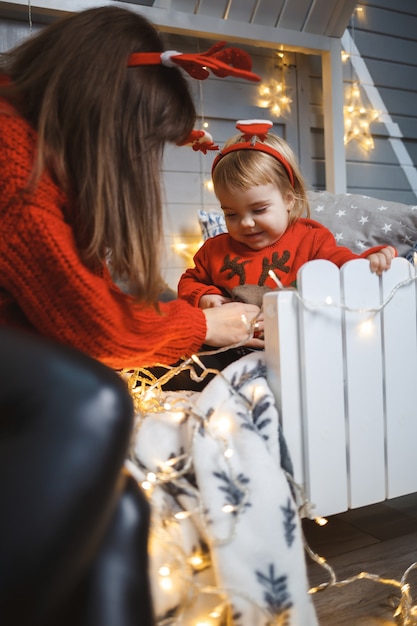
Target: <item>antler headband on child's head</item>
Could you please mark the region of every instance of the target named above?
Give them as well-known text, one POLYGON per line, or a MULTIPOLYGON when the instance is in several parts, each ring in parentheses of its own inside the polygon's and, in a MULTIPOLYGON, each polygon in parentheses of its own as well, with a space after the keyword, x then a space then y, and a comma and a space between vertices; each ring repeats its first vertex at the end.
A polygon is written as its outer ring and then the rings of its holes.
POLYGON ((146 65, 157 65, 161 64, 168 67, 173 67, 178 66, 182 68, 192 77, 196 79, 203 80, 209 76, 209 68, 217 77, 233 76, 253 81, 260 81, 261 77, 251 72, 252 62, 250 55, 239 48, 230 48, 224 49, 227 42, 218 42, 207 51, 203 53, 191 54, 193 53, 184 54, 176 51, 154 52, 144 52, 132 53, 129 57, 127 65, 130 67, 146 65))
POLYGON ((264 143, 268 132, 273 125, 272 122, 265 120, 240 120, 236 122, 236 128, 241 131, 243 135, 242 140, 226 147, 217 155, 213 162, 212 169, 212 173, 219 162, 224 156, 232 152, 242 150, 257 150, 269 154, 279 161, 283 165, 293 188, 295 184, 294 177, 294 173, 289 163, 281 153, 271 145, 264 143))

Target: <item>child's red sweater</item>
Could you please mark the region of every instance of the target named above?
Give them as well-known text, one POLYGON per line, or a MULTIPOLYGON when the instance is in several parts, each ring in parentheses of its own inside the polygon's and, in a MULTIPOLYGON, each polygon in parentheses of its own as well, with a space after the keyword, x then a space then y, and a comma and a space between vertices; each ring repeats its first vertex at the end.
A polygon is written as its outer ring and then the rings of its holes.
POLYGON ((206 333, 206 321, 202 311, 189 306, 186 302, 178 300, 161 305, 161 316, 152 307, 138 305, 131 297, 121 292, 113 283, 105 265, 96 273, 86 267, 83 263, 75 243, 71 224, 63 217, 68 200, 47 173, 43 175, 35 191, 29 198, 24 192, 32 170, 37 134, 5 101, 0 100, 0 324, 31 330, 75 347, 115 369, 131 368, 158 363, 173 363, 183 356, 189 356, 201 347, 206 333))
POLYGON ((268 274, 269 269, 273 271, 283 285, 287 287, 294 286, 299 268, 310 259, 328 259, 340 267, 349 260, 366 257, 386 246, 379 246, 369 249, 361 255, 354 254, 350 249, 338 245, 332 233, 319 223, 309 219, 299 218, 289 226, 285 232, 275 244, 257 251, 235 240, 227 233, 208 239, 194 256, 194 268, 187 269, 181 278, 178 287, 178 295, 194 306, 198 306, 200 299, 203 295, 214 294, 228 295, 235 286, 247 284, 276 288, 276 284, 268 274))

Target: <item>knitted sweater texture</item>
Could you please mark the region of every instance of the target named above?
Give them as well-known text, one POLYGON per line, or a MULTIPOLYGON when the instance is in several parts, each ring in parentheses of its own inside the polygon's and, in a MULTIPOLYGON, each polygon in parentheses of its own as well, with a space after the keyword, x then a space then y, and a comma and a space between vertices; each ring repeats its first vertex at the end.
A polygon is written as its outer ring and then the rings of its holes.
POLYGON ((307 261, 315 259, 327 259, 340 267, 349 260, 365 257, 383 248, 384 246, 373 247, 359 256, 346 247, 338 246, 333 234, 319 223, 309 219, 299 218, 289 226, 285 232, 276 243, 257 252, 231 238, 228 233, 221 234, 207 240, 194 256, 194 268, 187 269, 181 277, 178 288, 179 296, 197 307, 202 295, 215 294, 229 295, 233 287, 244 285, 255 285, 276 288, 276 284, 268 273, 271 269, 285 287, 295 285, 298 270, 307 261))
POLYGON ((71 224, 65 216, 69 214, 67 199, 48 174, 44 173, 34 192, 30 194, 25 190, 32 171, 37 137, 35 131, 5 101, 0 99, 0 324, 31 330, 75 347, 115 369, 130 368, 160 363, 172 363, 184 356, 189 356, 201 347, 207 331, 204 313, 181 300, 161 304, 161 315, 151 307, 138 304, 114 285, 105 264, 96 273, 84 265, 75 243, 71 224))

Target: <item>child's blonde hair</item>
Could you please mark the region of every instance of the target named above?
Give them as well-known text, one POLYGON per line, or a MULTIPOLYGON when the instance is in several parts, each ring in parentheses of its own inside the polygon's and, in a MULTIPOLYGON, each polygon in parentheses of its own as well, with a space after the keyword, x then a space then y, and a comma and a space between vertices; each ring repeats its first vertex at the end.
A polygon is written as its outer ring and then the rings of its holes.
MULTIPOLYGON (((284 197, 291 196, 294 200, 289 216, 290 224, 304 214, 309 217, 310 213, 305 184, 294 152, 285 140, 268 132, 264 141, 257 139, 256 144, 259 149, 253 149, 247 148, 237 149, 226 154, 218 161, 212 172, 214 190, 220 187, 245 190, 258 185, 272 184, 276 186, 284 197), (269 153, 262 151, 262 143, 270 146, 285 158, 293 174, 294 184, 292 184, 287 171, 282 162, 269 153)), ((223 149, 241 142, 246 143, 245 134, 238 134, 228 139, 223 149)))

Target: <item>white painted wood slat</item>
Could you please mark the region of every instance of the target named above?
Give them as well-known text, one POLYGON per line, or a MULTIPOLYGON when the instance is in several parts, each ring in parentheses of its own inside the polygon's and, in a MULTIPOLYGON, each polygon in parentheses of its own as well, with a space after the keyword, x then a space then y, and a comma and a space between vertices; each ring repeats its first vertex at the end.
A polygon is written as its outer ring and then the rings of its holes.
MULTIPOLYGON (((369 313, 351 312, 347 311, 345 315, 346 353, 347 422, 348 426, 350 483, 350 507, 354 508, 383 500, 385 496, 384 418, 383 381, 380 314, 373 315, 369 313)), ((372 309, 378 307, 380 303, 378 276, 370 272, 368 260, 363 259, 348 262, 341 270, 344 292, 344 305, 354 309, 372 309)))
MULTIPOLYGON (((385 349, 386 423, 387 484, 387 497, 392 498, 417 491, 417 456, 416 452, 417 432, 416 403, 417 371, 416 286, 412 283, 396 291, 392 301, 386 305, 383 314, 385 349)), ((383 300, 389 298, 396 285, 414 275, 415 271, 414 267, 404 259, 397 259, 391 271, 382 275, 383 300)))
POLYGON ((302 392, 302 417, 304 437, 304 452, 306 459, 306 484, 310 499, 316 506, 317 514, 326 514, 330 506, 337 511, 346 510, 348 503, 343 373, 342 317, 340 307, 330 305, 341 302, 339 270, 336 265, 324 260, 316 260, 304 265, 298 274, 297 283, 302 302, 299 309, 302 392))
POLYGON ((300 420, 301 412, 301 373, 299 360, 297 298, 294 290, 283 290, 264 294, 264 310, 268 348, 265 353, 266 359, 268 381, 275 396, 281 420, 284 436, 291 455, 295 481, 304 487, 304 453, 302 425, 300 420))

